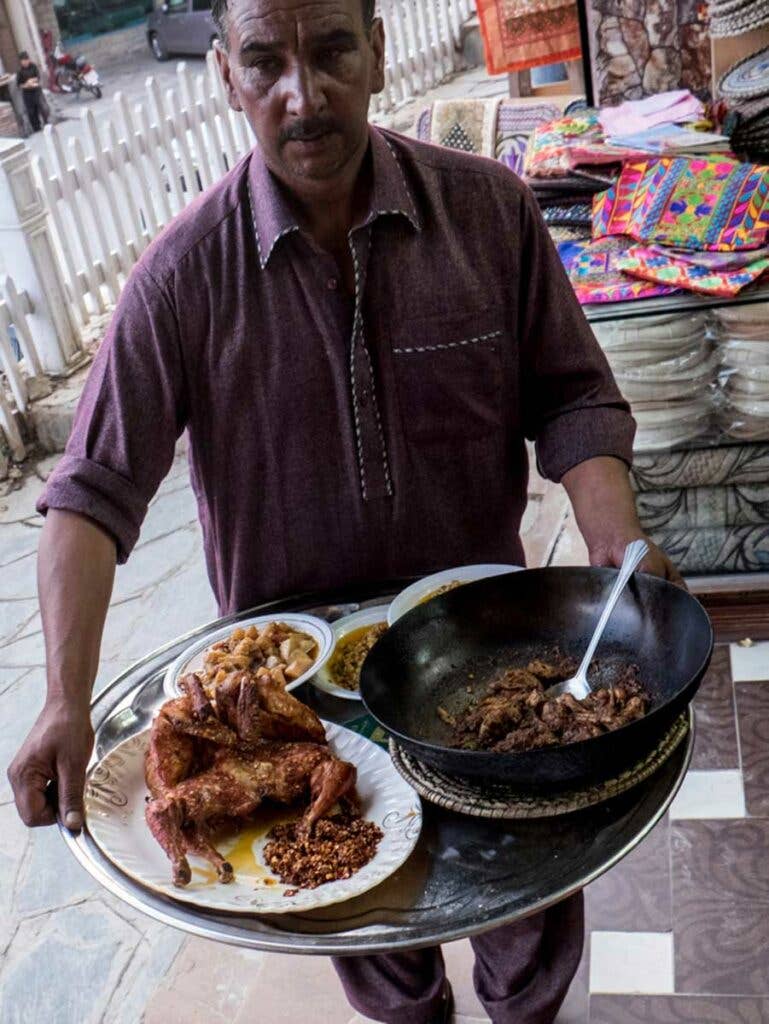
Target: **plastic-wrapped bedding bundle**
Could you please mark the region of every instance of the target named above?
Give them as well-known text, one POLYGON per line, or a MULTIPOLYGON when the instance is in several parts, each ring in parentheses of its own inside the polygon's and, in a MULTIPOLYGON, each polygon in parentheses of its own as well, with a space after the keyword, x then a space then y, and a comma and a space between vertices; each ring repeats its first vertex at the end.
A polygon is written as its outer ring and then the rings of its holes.
POLYGON ((719 309, 715 314, 718 330, 721 373, 719 378, 721 397, 718 412, 718 425, 727 436, 746 441, 769 441, 769 302, 752 305, 719 309))
POLYGON ((647 318, 637 323, 625 321, 593 325, 596 335, 615 375, 618 385, 631 405, 638 424, 635 446, 637 452, 658 451, 687 443, 707 432, 712 424, 712 391, 720 360, 708 334, 706 314, 697 313, 666 315, 647 318))

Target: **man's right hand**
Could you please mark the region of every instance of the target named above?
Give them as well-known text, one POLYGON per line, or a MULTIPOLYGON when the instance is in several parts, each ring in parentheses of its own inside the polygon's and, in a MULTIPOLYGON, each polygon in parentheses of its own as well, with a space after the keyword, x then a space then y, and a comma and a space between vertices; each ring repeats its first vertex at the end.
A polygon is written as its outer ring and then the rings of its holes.
POLYGON ((55 782, 61 819, 69 829, 76 830, 83 826, 83 796, 86 767, 93 747, 94 737, 88 710, 75 709, 61 701, 49 699, 8 770, 8 777, 13 789, 16 804, 20 817, 28 827, 51 825, 56 821, 56 808, 49 796, 49 784, 55 782))

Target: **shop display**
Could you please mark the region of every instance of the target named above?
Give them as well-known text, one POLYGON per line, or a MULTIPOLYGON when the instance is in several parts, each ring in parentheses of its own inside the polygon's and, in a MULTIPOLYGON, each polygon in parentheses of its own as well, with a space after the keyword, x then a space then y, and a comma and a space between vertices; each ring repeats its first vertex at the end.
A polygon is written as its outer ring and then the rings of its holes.
MULTIPOLYGON (((761 285, 769 269, 769 167, 724 153, 725 136, 697 96, 678 90, 602 111, 571 107, 557 116, 550 105, 453 101, 434 106, 419 117, 418 134, 422 139, 496 157, 524 176, 538 203, 573 286, 637 422, 633 481, 642 525, 688 575, 756 571, 769 568, 769 302, 729 306, 728 302, 761 285), (716 310, 684 308, 694 294, 727 302, 716 310), (672 307, 670 313, 639 315, 644 299, 672 307), (610 321, 598 313, 609 303, 618 305, 610 321)), ((737 136, 758 145, 765 130, 769 150, 769 95, 740 102, 741 111, 750 113, 737 136)), ((764 64, 754 60, 749 78, 758 79, 764 64)))

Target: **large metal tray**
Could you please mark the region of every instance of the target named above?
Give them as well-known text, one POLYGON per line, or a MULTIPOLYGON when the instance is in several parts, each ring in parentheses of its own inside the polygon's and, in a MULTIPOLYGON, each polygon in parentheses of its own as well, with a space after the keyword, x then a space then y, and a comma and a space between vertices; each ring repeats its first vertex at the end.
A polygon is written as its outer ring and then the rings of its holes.
MULTIPOLYGON (((371 892, 348 902, 311 913, 251 918, 201 911, 151 892, 130 880, 103 856, 86 831, 74 836, 60 825, 63 840, 83 867, 114 895, 157 920, 199 936, 241 946, 284 953, 365 954, 422 947, 462 938, 521 918, 552 905, 597 878, 635 848, 663 816, 684 778, 694 742, 691 713, 689 737, 653 777, 620 797, 592 809, 551 819, 520 822, 499 822, 466 817, 425 804, 422 835, 413 854, 401 870, 371 892)), ((277 602, 201 628, 144 658, 110 683, 91 703, 96 739, 92 763, 128 737, 146 728, 163 699, 163 670, 189 643, 214 627, 255 612, 302 610, 333 620, 368 603, 381 603, 398 588, 393 583, 277 602)), ((343 724, 364 712, 357 702, 337 700, 306 685, 294 692, 326 718, 343 724)))

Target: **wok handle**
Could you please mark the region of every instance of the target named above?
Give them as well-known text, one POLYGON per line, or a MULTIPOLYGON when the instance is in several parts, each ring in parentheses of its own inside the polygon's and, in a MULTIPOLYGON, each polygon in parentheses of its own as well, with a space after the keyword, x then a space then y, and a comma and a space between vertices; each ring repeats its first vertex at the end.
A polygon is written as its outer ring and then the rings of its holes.
POLYGON ((596 649, 618 600, 633 573, 646 555, 649 549, 647 541, 640 539, 630 543, 626 548, 623 561, 613 587, 606 602, 590 643, 576 674, 577 678, 587 678, 587 672, 596 649))

